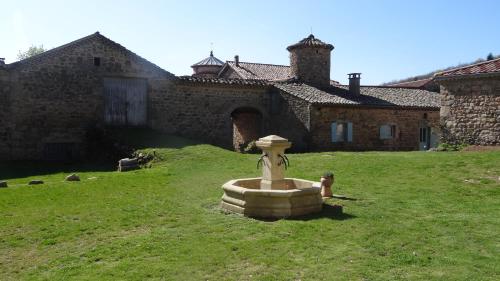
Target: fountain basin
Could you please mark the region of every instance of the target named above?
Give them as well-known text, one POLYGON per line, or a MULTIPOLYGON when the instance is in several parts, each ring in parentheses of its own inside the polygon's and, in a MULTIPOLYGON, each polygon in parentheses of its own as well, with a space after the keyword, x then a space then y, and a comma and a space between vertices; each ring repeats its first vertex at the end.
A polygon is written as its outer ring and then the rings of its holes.
POLYGON ((320 183, 301 179, 291 178, 286 178, 282 179, 282 188, 278 189, 261 189, 261 184, 262 178, 248 178, 228 181, 223 186, 224 193, 222 200, 221 207, 226 210, 233 212, 242 214, 249 217, 272 218, 281 218, 298 216, 317 212, 321 211, 323 202, 320 192, 320 183))

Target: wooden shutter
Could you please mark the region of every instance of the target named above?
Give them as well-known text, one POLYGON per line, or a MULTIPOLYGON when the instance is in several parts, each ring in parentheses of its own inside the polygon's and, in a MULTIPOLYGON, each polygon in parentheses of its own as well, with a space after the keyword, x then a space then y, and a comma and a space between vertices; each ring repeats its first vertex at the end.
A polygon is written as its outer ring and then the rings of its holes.
POLYGON ((352 127, 352 122, 348 122, 347 125, 347 140, 348 142, 352 142, 353 135, 352 134, 353 132, 352 131, 353 125, 352 127))
POLYGON ((338 123, 334 122, 331 125, 331 141, 333 142, 337 142, 336 136, 337 124, 338 123))

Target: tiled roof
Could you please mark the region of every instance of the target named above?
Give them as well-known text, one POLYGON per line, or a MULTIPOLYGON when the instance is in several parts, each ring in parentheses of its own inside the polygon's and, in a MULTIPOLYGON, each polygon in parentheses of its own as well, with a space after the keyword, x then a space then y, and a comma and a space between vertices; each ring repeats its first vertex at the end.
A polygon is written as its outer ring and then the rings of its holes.
POLYGON ((436 93, 424 90, 416 89, 399 88, 375 86, 362 86, 360 89, 360 95, 356 95, 349 92, 348 87, 344 85, 338 86, 332 86, 326 90, 322 90, 303 83, 273 83, 274 86, 283 91, 313 104, 345 105, 350 106, 370 106, 393 107, 431 108, 440 108, 440 95, 436 93))
POLYGON ((236 65, 235 61, 227 61, 227 65, 233 69, 242 79, 270 80, 283 80, 291 78, 290 66, 281 65, 265 64, 258 63, 240 62, 236 65))
POLYGON ((8 66, 13 68, 24 65, 28 65, 39 62, 42 59, 56 56, 60 54, 66 50, 79 46, 79 45, 92 40, 101 40, 101 42, 108 45, 119 49, 131 56, 133 56, 144 62, 148 64, 159 71, 163 72, 169 76, 174 77, 175 75, 165 70, 153 63, 145 59, 121 45, 102 35, 98 31, 92 34, 55 48, 46 51, 37 55, 32 56, 28 58, 18 61, 8 65, 8 66))
POLYGON ((313 34, 310 34, 308 37, 303 39, 297 43, 294 44, 287 47, 288 52, 289 51, 298 48, 313 47, 317 47, 326 48, 332 50, 334 49, 333 45, 323 42, 319 39, 315 38, 313 34))
MULTIPOLYGON (((232 68, 238 75, 242 79, 264 80, 273 81, 281 81, 290 79, 294 79, 291 75, 291 66, 257 63, 243 62, 239 62, 238 67, 234 61, 227 61, 227 66, 232 68)), ((338 85, 340 82, 331 79, 330 84, 333 85, 338 85)))
POLYGON ((434 77, 438 79, 454 78, 471 75, 492 74, 500 74, 500 58, 482 62, 466 66, 445 71, 436 73, 434 77))
POLYGON ((221 66, 225 63, 213 56, 213 51, 211 51, 210 54, 210 56, 204 59, 193 65, 192 66, 192 67, 201 66, 221 66))
POLYGON ((411 81, 401 82, 400 83, 388 84, 386 86, 394 87, 413 88, 421 88, 428 84, 428 83, 432 82, 433 78, 431 77, 429 78, 411 81))
POLYGON ((213 78, 197 77, 189 76, 177 76, 177 80, 181 82, 198 83, 220 84, 229 85, 250 85, 265 86, 269 86, 272 85, 268 82, 264 80, 246 79, 235 79, 213 78))

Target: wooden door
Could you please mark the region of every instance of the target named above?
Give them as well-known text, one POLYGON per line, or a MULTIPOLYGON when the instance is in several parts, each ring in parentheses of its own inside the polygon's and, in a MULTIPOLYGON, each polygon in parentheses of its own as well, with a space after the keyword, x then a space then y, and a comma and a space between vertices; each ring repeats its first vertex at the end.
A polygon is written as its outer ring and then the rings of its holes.
POLYGON ((147 82, 143 79, 121 78, 104 78, 105 120, 106 124, 121 126, 139 126, 146 125, 147 119, 147 82))

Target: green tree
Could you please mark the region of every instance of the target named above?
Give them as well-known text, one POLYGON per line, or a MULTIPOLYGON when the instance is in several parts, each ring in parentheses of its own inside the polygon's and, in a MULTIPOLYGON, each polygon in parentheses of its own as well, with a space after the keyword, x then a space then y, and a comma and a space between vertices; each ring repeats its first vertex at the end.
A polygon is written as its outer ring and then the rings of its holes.
POLYGON ((33 45, 29 47, 29 49, 23 52, 19 51, 17 56, 18 60, 22 60, 28 58, 32 56, 37 55, 46 51, 46 49, 44 49, 43 45, 37 46, 33 45))
POLYGON ((494 58, 493 54, 491 53, 489 53, 487 57, 488 62, 489 60, 493 60, 494 58))

